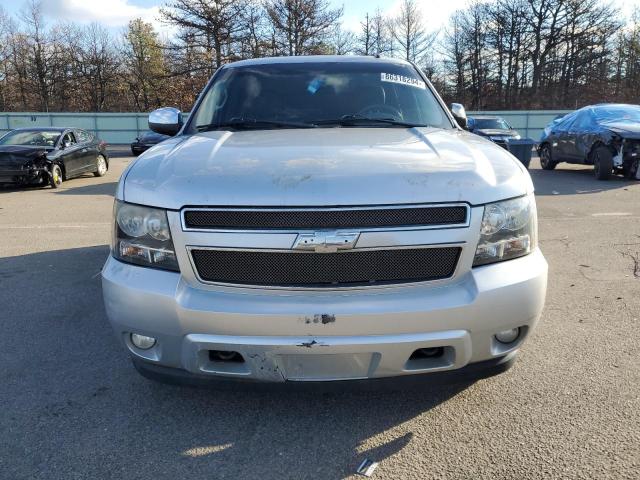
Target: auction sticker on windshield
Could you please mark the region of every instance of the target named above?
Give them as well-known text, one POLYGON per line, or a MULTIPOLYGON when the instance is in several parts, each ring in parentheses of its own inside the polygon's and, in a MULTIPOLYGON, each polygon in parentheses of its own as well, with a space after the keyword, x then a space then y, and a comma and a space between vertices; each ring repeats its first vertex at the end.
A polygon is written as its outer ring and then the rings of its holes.
POLYGON ((423 89, 426 89, 426 85, 423 81, 410 77, 394 74, 387 73, 381 72, 381 80, 384 82, 398 83, 399 84, 407 85, 423 89))

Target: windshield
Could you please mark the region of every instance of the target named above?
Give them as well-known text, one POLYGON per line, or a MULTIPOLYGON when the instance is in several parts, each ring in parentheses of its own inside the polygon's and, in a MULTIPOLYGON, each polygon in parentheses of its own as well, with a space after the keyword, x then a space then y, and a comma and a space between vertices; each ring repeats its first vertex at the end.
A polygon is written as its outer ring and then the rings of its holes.
POLYGON ((509 130, 511 127, 502 119, 477 119, 477 117, 474 121, 474 128, 481 129, 490 129, 509 130))
POLYGON ((640 107, 628 105, 614 105, 610 106, 606 106, 594 108, 593 111, 597 119, 604 122, 609 121, 640 121, 640 107))
POLYGON ((306 63, 266 64, 225 68, 219 74, 193 115, 189 128, 191 132, 204 130, 216 127, 251 123, 255 128, 292 128, 345 126, 345 118, 352 122, 351 126, 362 125, 379 127, 424 125, 445 128, 453 128, 441 105, 413 67, 409 65, 379 62, 324 62, 306 63))
POLYGON ((6 134, 4 137, 0 138, 0 145, 20 145, 27 146, 48 147, 53 148, 55 145, 60 135, 60 132, 52 131, 13 131, 6 134))

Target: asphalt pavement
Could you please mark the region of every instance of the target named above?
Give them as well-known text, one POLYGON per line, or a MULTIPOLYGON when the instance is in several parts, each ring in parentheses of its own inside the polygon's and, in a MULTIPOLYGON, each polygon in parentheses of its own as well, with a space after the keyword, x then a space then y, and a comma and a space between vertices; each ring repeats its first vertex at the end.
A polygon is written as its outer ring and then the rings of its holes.
POLYGON ((113 196, 119 176, 131 159, 121 150, 104 178, 87 176, 65 182, 60 189, 0 189, 0 479, 148 479, 356 478, 354 472, 365 457, 380 463, 372 478, 469 479, 639 479, 640 470, 640 183, 617 178, 604 183, 594 179, 590 168, 561 165, 553 172, 542 171, 534 159, 531 169, 538 200, 540 244, 551 268, 547 304, 540 324, 522 350, 515 366, 508 373, 474 383, 398 391, 297 392, 194 389, 158 384, 138 376, 108 325, 102 302, 99 272, 108 254, 113 196))

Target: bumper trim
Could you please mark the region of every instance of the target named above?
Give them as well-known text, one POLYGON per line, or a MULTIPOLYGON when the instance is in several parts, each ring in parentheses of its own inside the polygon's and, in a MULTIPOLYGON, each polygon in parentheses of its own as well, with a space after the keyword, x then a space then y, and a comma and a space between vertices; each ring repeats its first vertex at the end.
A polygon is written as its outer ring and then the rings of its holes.
POLYGON ((458 369, 437 372, 390 377, 331 381, 312 381, 298 382, 294 381, 276 382, 267 382, 251 378, 211 376, 194 374, 185 370, 154 364, 132 357, 133 365, 140 374, 148 379, 172 385, 199 387, 206 387, 216 389, 234 389, 243 388, 277 390, 315 390, 328 391, 332 390, 343 391, 351 389, 358 390, 402 389, 428 387, 447 384, 462 383, 472 384, 476 381, 503 373, 512 367, 517 357, 517 352, 513 352, 504 356, 469 364, 458 369))

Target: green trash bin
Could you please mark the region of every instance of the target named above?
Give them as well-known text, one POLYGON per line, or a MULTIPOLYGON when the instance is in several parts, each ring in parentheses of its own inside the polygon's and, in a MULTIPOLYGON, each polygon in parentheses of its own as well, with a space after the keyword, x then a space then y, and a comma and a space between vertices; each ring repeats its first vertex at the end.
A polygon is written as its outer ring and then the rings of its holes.
POLYGON ((507 149, 512 154, 528 169, 532 156, 532 151, 535 143, 533 139, 527 138, 518 140, 512 139, 507 139, 506 143, 507 149))

